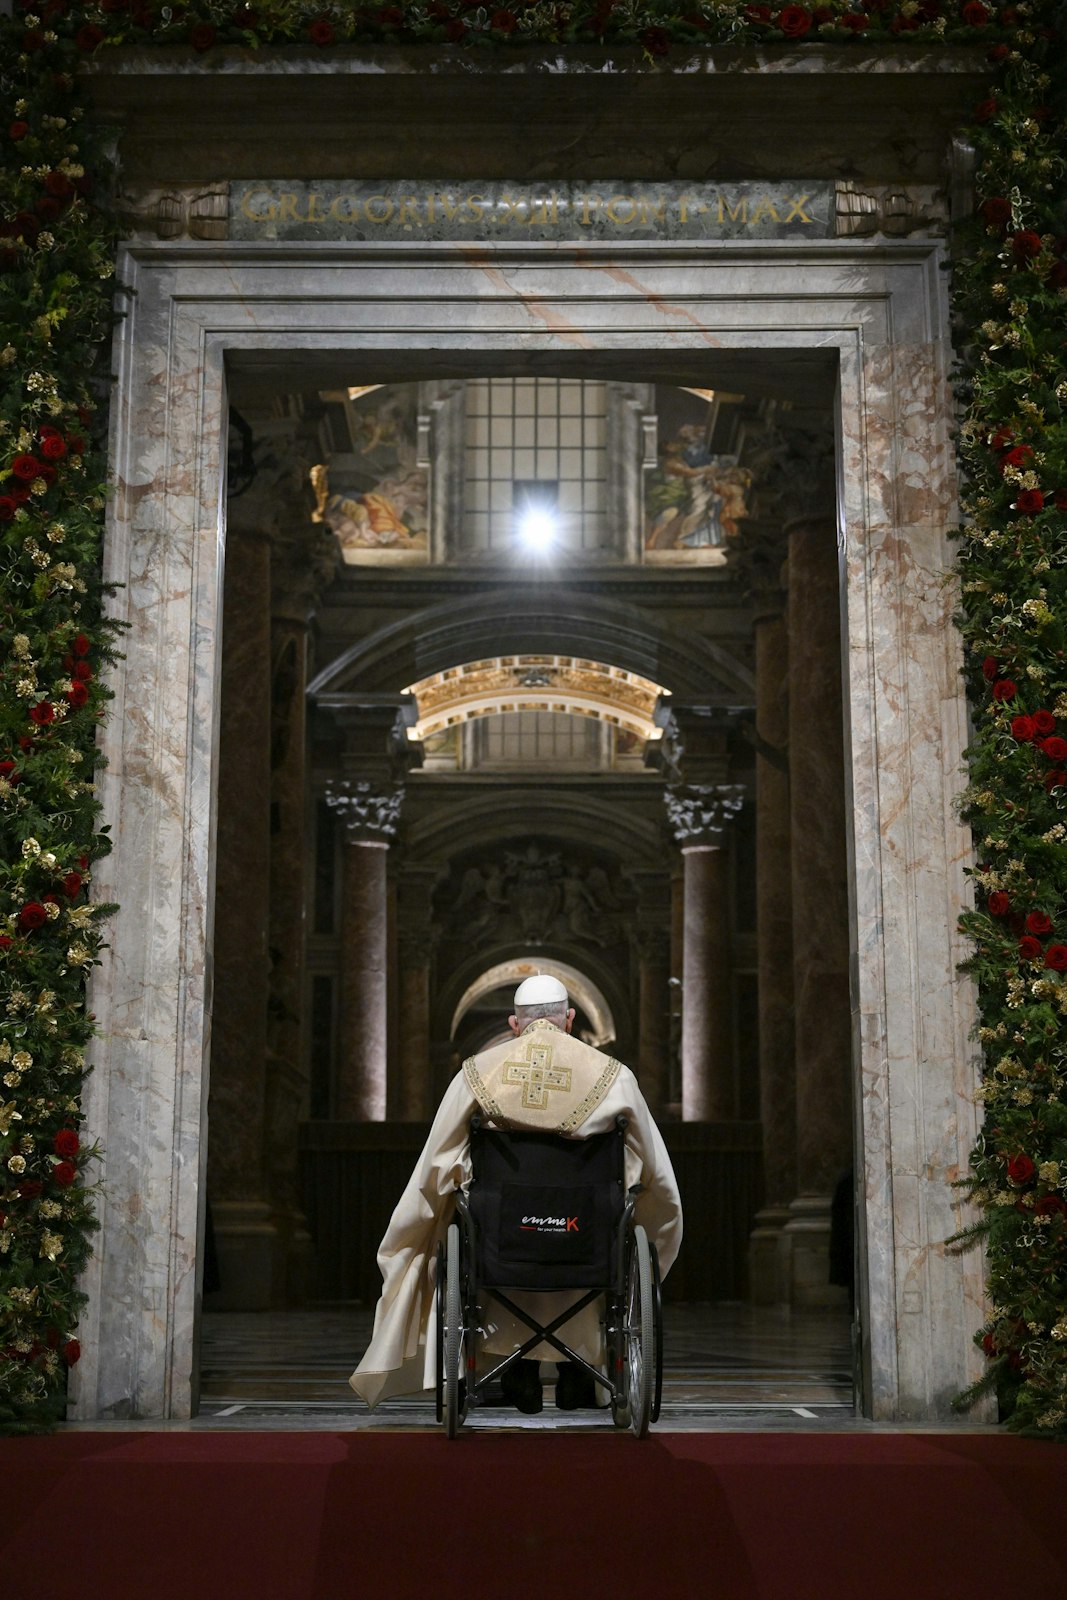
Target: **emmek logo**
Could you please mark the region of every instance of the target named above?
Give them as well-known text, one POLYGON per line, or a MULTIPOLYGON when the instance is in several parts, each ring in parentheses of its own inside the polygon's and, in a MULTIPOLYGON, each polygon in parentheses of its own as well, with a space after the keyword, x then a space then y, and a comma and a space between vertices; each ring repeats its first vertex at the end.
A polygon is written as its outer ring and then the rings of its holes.
POLYGON ((523 1231, 558 1232, 580 1232, 578 1217, 549 1217, 523 1216, 520 1226, 523 1231))

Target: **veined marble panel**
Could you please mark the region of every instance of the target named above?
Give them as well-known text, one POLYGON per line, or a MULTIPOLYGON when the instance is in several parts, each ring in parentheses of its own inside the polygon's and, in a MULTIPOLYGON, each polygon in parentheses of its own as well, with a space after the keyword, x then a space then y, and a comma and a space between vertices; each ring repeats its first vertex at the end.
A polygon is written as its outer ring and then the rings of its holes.
POLYGON ((100 871, 100 892, 125 906, 93 993, 101 1028, 88 1104, 89 1127, 107 1149, 103 1230, 91 1273, 76 1397, 77 1416, 186 1416, 194 1404, 197 1215, 201 1207, 207 1067, 222 561, 222 439, 226 361, 283 362, 404 355, 413 363, 555 356, 626 357, 630 377, 678 365, 826 355, 837 363, 846 754, 852 823, 849 837, 858 1136, 867 1192, 864 1283, 868 1407, 875 1418, 949 1418, 950 1398, 975 1376, 982 1291, 981 1261, 947 1254, 943 1243, 962 1220, 952 1180, 964 1166, 976 1127, 971 992, 956 972, 967 841, 952 811, 964 746, 964 715, 948 568, 954 503, 943 279, 936 242, 695 244, 480 247, 337 244, 138 244, 122 251, 118 278, 135 292, 117 334, 112 456, 116 485, 107 538, 106 578, 127 585, 118 601, 130 623, 101 791, 117 849, 100 871))

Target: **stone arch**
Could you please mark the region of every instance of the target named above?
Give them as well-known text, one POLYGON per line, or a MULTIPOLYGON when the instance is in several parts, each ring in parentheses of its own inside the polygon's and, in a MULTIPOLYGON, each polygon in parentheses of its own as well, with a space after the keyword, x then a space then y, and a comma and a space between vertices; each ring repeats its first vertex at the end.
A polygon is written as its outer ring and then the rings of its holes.
POLYGON ((498 988, 513 982, 517 985, 526 977, 538 972, 548 973, 562 981, 573 1001, 579 1005, 592 1024, 594 1035, 588 1042, 600 1047, 616 1038, 616 1025, 609 1001, 599 986, 574 964, 537 955, 510 959, 493 964, 469 985, 457 1004, 449 1036, 454 1037, 462 1018, 480 998, 498 988))
POLYGON ((438 604, 375 631, 336 657, 308 685, 311 698, 362 692, 392 691, 453 666, 503 654, 547 652, 580 656, 627 669, 664 686, 676 697, 713 705, 754 704, 754 674, 722 647, 707 640, 670 631, 651 612, 615 598, 573 593, 562 584, 541 584, 527 591, 514 584, 478 596, 438 604))

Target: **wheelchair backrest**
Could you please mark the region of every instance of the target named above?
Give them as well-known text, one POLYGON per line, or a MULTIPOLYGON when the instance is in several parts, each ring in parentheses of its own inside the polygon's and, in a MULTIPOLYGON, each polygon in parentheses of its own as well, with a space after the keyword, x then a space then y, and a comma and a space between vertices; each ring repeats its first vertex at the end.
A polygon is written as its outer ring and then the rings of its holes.
POLYGON ((624 1129, 620 1127, 582 1139, 530 1131, 493 1129, 474 1118, 471 1127, 472 1180, 468 1198, 476 1232, 476 1272, 482 1283, 538 1289, 608 1287, 614 1279, 614 1254, 619 1220, 624 1210, 624 1129))

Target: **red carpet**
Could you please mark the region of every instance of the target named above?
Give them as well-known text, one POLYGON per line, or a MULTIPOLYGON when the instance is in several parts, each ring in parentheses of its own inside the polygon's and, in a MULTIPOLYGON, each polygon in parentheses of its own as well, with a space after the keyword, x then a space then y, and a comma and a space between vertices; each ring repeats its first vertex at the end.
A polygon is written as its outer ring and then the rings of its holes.
POLYGON ((712 1596, 733 1600, 979 1600, 1024 1592, 1053 1600, 1067 1592, 1067 1534, 1062 1483, 1067 1454, 1058 1446, 1000 1435, 858 1434, 658 1434, 642 1445, 627 1436, 477 1433, 450 1444, 439 1436, 414 1434, 88 1432, 0 1441, 0 1568, 4 1594, 43 1600, 364 1600, 497 1600, 661 1600, 712 1596))

